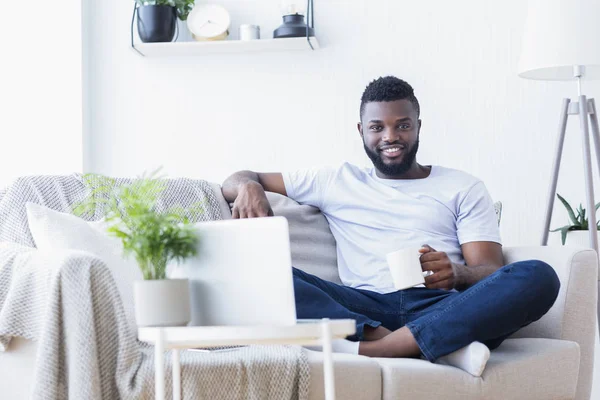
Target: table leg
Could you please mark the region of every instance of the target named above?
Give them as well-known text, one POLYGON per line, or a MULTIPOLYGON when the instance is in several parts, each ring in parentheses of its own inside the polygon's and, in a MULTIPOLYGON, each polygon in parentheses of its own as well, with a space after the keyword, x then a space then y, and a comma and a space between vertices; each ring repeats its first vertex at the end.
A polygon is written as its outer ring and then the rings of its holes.
POLYGON ((329 319, 326 318, 322 320, 322 327, 321 331, 324 363, 324 376, 325 396, 325 400, 335 400, 335 389, 334 374, 332 350, 332 342, 331 331, 329 323, 329 319))
POLYGON ((165 382, 164 359, 165 344, 164 341, 164 333, 162 329, 157 329, 157 336, 155 344, 155 400, 164 400, 165 396, 165 382))
POLYGON ((173 384, 173 400, 181 400, 181 376, 180 357, 180 353, 178 349, 172 349, 172 362, 173 384))

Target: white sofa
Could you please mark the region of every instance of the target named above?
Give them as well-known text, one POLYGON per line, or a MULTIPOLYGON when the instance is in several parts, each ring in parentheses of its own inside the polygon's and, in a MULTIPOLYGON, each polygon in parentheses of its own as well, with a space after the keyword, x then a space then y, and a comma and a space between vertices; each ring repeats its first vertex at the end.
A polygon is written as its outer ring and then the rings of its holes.
MULTIPOLYGON (((506 262, 535 258, 542 260, 554 267, 561 281, 561 289, 557 300, 550 312, 541 319, 519 331, 493 352, 482 377, 477 378, 453 367, 439 365, 416 359, 379 359, 343 354, 334 355, 336 390, 339 399, 525 399, 529 400, 572 399, 589 399, 591 391, 595 335, 598 273, 597 258, 594 250, 564 247, 527 247, 523 248, 504 248, 506 262)), ((287 217, 290 224, 292 256, 295 266, 326 279, 339 282, 335 262, 335 242, 323 215, 313 207, 299 205, 291 200, 275 194, 268 194, 275 213, 287 217)), ((0 353, 0 399, 28 399, 36 353, 36 343, 21 338, 11 342, 8 352, 0 353)), ((324 391, 321 353, 310 351, 309 355, 311 370, 310 399, 322 399, 324 391)), ((222 198, 223 210, 229 210, 222 198)))
MULTIPOLYGON (((561 281, 559 296, 551 310, 540 320, 520 330, 493 352, 482 376, 478 379, 457 368, 439 365, 416 359, 375 359, 359 356, 337 354, 335 372, 337 394, 344 399, 521 399, 589 399, 591 392, 595 338, 598 279, 598 262, 594 250, 565 247, 518 247, 503 249, 506 263, 529 259, 540 259, 554 267, 561 281)), ((324 216, 315 208, 298 204, 292 200, 276 194, 267 193, 275 214, 287 217, 290 227, 292 257, 295 266, 330 281, 339 282, 336 265, 335 242, 324 216)), ((313 370, 311 395, 313 399, 322 398, 322 373, 319 366, 320 354, 313 353, 313 370)))

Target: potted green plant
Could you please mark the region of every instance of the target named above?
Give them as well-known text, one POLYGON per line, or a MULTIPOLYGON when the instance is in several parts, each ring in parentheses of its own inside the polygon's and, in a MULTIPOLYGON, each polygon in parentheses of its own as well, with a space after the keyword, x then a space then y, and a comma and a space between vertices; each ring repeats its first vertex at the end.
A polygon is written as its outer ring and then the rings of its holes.
MULTIPOLYGON (((578 208, 574 211, 570 204, 561 196, 558 193, 557 196, 566 209, 570 220, 570 224, 564 226, 550 231, 555 232, 560 231, 562 243, 565 246, 568 234, 570 244, 576 244, 588 247, 589 245, 588 237, 589 223, 588 218, 586 215, 586 209, 580 204, 578 208)), ((596 229, 600 230, 600 222, 596 222, 596 229)), ((600 203, 595 205, 596 212, 600 207, 600 203)))
POLYGON ((138 18, 137 23, 139 36, 142 42, 168 42, 172 41, 175 34, 177 16, 182 21, 186 20, 194 5, 194 0, 136 0, 138 18))
POLYGON ((162 192, 166 189, 167 181, 159 178, 155 174, 144 176, 124 185, 117 185, 114 179, 94 174, 85 174, 84 181, 91 194, 74 208, 75 214, 82 216, 90 212, 93 216, 99 206, 104 214, 108 232, 121 240, 123 245, 125 256, 133 255, 142 273, 144 280, 134 282, 134 300, 136 321, 139 326, 171 326, 186 325, 190 320, 190 306, 189 283, 187 279, 167 279, 167 266, 174 261, 180 262, 197 254, 199 240, 190 221, 190 216, 204 212, 204 202, 199 202, 187 209, 178 206, 170 208, 161 212, 157 212, 157 202, 162 192))

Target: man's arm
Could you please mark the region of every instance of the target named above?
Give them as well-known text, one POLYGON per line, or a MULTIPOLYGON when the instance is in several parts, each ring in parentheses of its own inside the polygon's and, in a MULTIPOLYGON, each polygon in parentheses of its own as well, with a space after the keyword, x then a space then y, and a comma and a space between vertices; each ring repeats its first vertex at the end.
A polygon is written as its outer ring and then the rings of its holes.
POLYGON ((453 267, 456 278, 455 288, 459 290, 463 290, 473 285, 491 274, 503 266, 504 262, 501 245, 494 242, 485 242, 471 242, 461 245, 463 256, 467 265, 453 264, 453 267))
POLYGON ((233 202, 232 215, 233 218, 247 218, 273 216, 273 212, 266 197, 265 191, 275 192, 283 195, 287 195, 282 175, 281 173, 258 173, 250 171, 241 171, 232 175, 223 182, 222 189, 223 195, 228 202, 233 202))
POLYGON ((425 283, 428 288, 444 289, 450 289, 455 288, 459 290, 463 290, 473 285, 493 273, 504 265, 504 261, 502 253, 502 246, 494 242, 479 241, 466 243, 461 246, 466 265, 459 264, 451 262, 446 253, 437 251, 426 244, 421 251, 421 262, 423 271, 433 271, 433 274, 425 278, 425 283))

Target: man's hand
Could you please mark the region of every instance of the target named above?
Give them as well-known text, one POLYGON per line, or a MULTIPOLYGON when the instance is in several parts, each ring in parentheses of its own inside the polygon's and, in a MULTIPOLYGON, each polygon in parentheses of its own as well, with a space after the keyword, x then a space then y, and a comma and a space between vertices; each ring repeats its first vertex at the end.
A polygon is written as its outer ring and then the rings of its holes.
POLYGON ((438 252, 428 245, 425 245, 418 251, 422 254, 420 258, 422 269, 424 271, 431 271, 434 273, 425 278, 425 287, 432 289, 444 289, 449 290, 454 288, 456 283, 456 276, 453 268, 453 264, 445 252, 438 252))
POLYGON ((273 216, 273 212, 269 203, 262 185, 256 182, 249 182, 240 185, 238 195, 234 202, 232 210, 232 218, 249 218, 273 216))

